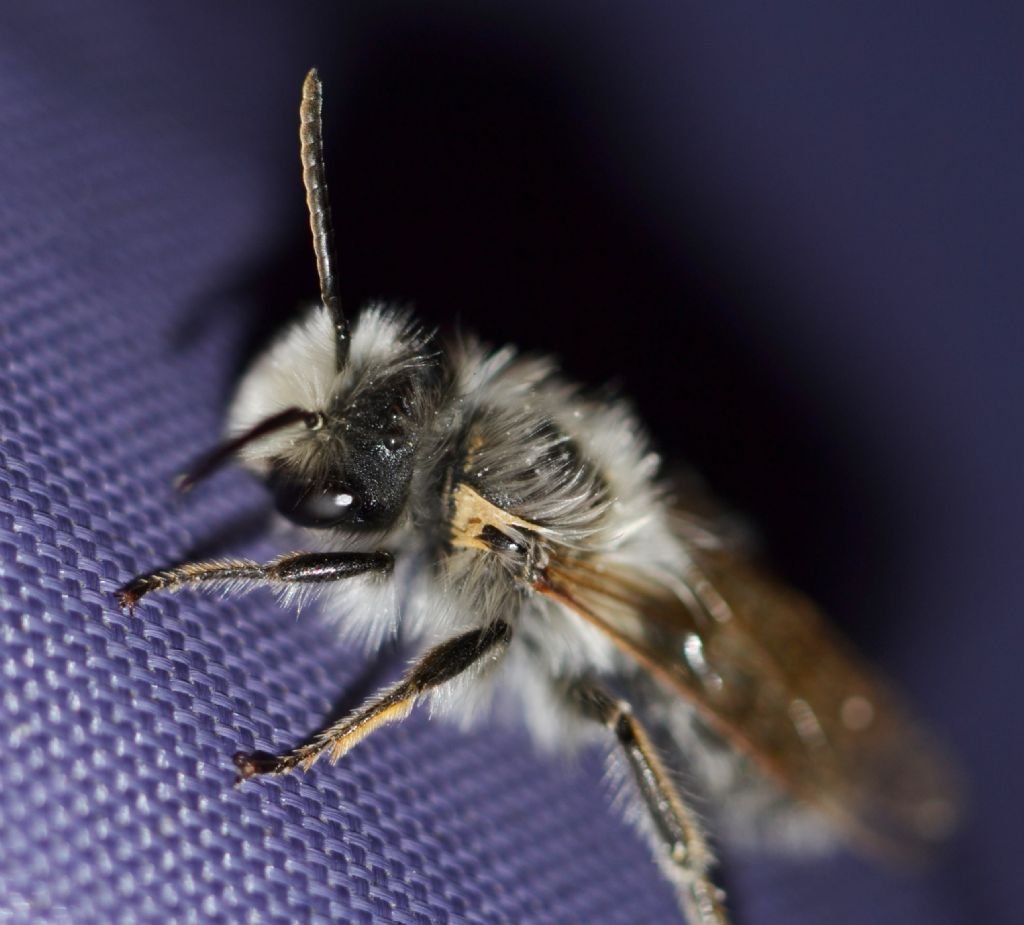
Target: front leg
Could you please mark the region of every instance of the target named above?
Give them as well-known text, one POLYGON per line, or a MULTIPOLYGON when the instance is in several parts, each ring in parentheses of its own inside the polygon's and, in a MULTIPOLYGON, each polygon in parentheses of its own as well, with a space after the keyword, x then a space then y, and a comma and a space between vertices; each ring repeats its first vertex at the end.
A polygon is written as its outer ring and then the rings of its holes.
POLYGON ((233 758, 239 770, 238 781, 260 774, 282 774, 300 765, 306 770, 327 750, 332 764, 366 736, 382 725, 404 719, 420 696, 441 687, 484 661, 496 659, 505 651, 511 638, 511 627, 504 622, 496 621, 483 628, 462 634, 437 645, 415 662, 402 680, 385 689, 369 702, 321 733, 311 742, 276 756, 268 756, 239 752, 233 758))
POLYGON ((296 585, 337 581, 372 572, 389 573, 393 566, 393 557, 385 551, 372 552, 294 553, 281 556, 265 564, 249 560, 215 560, 191 563, 138 576, 115 592, 120 606, 130 612, 144 595, 159 590, 172 592, 190 585, 211 584, 215 587, 236 587, 247 591, 262 585, 296 585))

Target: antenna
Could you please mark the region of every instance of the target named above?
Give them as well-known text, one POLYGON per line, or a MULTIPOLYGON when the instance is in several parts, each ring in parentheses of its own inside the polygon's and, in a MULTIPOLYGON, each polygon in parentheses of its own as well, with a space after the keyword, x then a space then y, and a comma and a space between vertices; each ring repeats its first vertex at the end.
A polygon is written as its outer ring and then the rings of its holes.
POLYGON ((175 485, 180 492, 185 493, 191 490, 196 484, 221 468, 223 464, 233 457, 244 447, 265 436, 290 426, 301 423, 311 430, 319 430, 323 425, 323 415, 318 412, 312 412, 295 407, 290 407, 258 423, 247 431, 219 445, 197 461, 190 470, 175 479, 175 485))
POLYGON ((350 339, 349 326, 342 309, 335 276, 336 252, 330 205, 326 180, 321 120, 322 104, 322 86, 317 72, 314 67, 308 73, 303 83, 299 133, 303 180, 323 303, 331 318, 335 330, 336 346, 336 366, 339 370, 344 367, 348 356, 350 339))

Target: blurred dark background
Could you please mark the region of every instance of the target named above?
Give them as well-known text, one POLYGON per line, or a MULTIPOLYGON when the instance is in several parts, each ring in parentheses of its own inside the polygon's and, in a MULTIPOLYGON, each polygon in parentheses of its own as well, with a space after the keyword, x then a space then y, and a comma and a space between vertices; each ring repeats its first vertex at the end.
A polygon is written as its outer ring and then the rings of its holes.
MULTIPOLYGON (((1020 117, 1022 15, 1013 5, 933 3, 926 12, 882 4, 655 4, 408 3, 179 5, 161 10, 103 4, 33 6, 0 15, 0 285, 9 370, 27 362, 36 336, 55 364, 80 367, 81 422, 102 406, 105 431, 83 430, 76 451, 104 459, 170 417, 195 419, 191 441, 211 440, 241 366, 316 288, 298 172, 296 107, 303 73, 316 64, 325 83, 329 170, 347 305, 379 297, 411 303, 428 322, 559 356, 569 374, 596 384, 614 380, 632 398, 667 457, 695 465, 718 494, 755 523, 774 566, 819 598, 843 628, 900 682, 964 762, 971 805, 962 832, 926 878, 906 881, 846 858, 810 867, 769 859, 725 860, 739 921, 1009 921, 1022 801, 1017 791, 1024 741, 1010 705, 1019 700, 1021 460, 1023 122, 1020 117), (92 332, 90 342, 37 306, 39 290, 92 332), (23 279, 25 261, 43 269, 23 279)), ((168 559, 213 528, 198 514, 163 513, 165 479, 199 448, 166 438, 159 454, 104 471, 119 492, 148 491, 152 548, 168 559)), ((424 921, 476 921, 471 903, 424 914, 424 921)), ((577 916, 566 880, 553 921, 577 916)), ((260 502, 245 484, 229 483, 252 511, 260 502)))

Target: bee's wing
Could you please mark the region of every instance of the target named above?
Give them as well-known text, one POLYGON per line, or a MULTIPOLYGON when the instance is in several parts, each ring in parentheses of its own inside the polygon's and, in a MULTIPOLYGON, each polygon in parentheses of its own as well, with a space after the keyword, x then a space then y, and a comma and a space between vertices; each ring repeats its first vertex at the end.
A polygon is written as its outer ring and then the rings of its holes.
POLYGON ((882 853, 912 856, 950 831, 956 813, 948 763, 884 684, 831 632, 812 603, 730 553, 703 550, 684 575, 659 577, 600 560, 555 555, 536 587, 603 630, 625 651, 695 706, 710 726, 748 756, 786 792, 813 805, 837 822, 850 839, 882 853))

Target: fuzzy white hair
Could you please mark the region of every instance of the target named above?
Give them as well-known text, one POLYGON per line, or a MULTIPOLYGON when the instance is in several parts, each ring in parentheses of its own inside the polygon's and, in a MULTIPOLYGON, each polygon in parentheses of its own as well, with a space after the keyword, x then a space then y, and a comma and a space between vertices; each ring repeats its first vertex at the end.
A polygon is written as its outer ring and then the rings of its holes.
MULTIPOLYGON (((589 394, 560 375, 552 359, 518 354, 512 347, 493 351, 467 337, 446 349, 449 377, 445 399, 426 420, 406 511, 386 530, 363 535, 334 530, 306 531, 305 546, 323 551, 385 547, 395 555, 395 569, 386 581, 372 575, 285 593, 295 604, 316 593, 322 611, 344 637, 373 651, 394 636, 423 647, 501 618, 515 628, 509 647, 497 663, 470 671, 431 695, 431 710, 468 727, 486 716, 516 716, 542 748, 565 751, 604 735, 599 726, 582 722, 557 688, 560 680, 590 675, 637 677, 638 667, 602 631, 544 596, 524 592, 511 578, 502 555, 452 548, 439 558, 429 523, 438 519, 436 463, 470 432, 474 445, 466 456, 467 474, 502 497, 514 499, 516 517, 535 526, 546 542, 600 556, 607 565, 638 569, 681 595, 689 593, 680 580, 691 564, 690 549, 720 543, 713 526, 680 521, 672 514, 658 476, 660 463, 630 405, 609 393, 589 394)), ((254 365, 241 384, 229 415, 229 434, 240 433, 285 408, 323 409, 339 394, 373 386, 387 370, 418 361, 427 347, 427 336, 402 312, 371 304, 353 323, 348 363, 336 370, 332 323, 317 307, 284 333, 254 365)), ((775 841, 806 847, 826 843, 825 828, 797 811, 698 721, 693 710, 677 698, 654 699, 651 718, 684 754, 692 779, 720 810, 722 824, 732 832, 769 834, 775 841), (758 829, 747 822, 752 816, 763 820, 758 829)), ((307 434, 278 432, 245 449, 243 463, 264 476, 273 458, 310 452, 307 434)))

